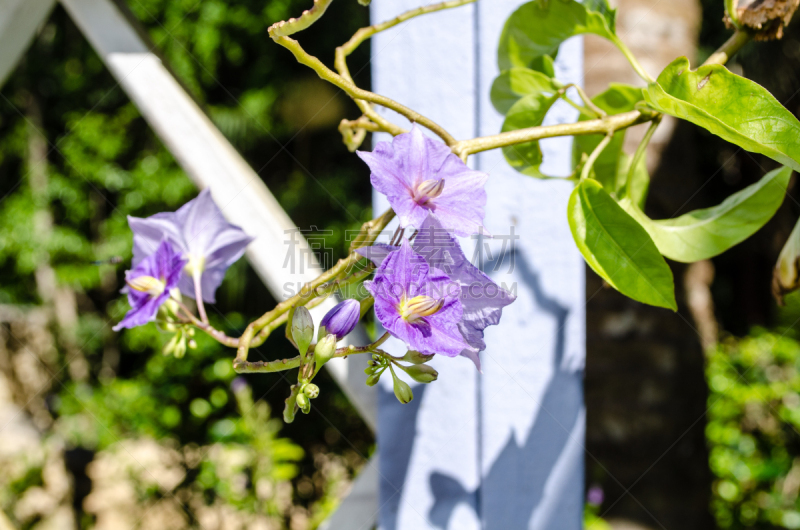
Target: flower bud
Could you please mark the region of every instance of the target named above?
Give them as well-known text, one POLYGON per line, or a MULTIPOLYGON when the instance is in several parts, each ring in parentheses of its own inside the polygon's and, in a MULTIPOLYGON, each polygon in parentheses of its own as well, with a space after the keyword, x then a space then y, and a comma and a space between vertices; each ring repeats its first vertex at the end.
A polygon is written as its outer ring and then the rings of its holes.
POLYGON ((413 400, 413 393, 409 385, 395 376, 393 380, 394 392, 396 397, 402 404, 406 404, 413 400))
POLYGON ((294 388, 285 401, 285 406, 283 415, 285 423, 290 423, 294 422, 296 410, 295 409, 297 405, 296 400, 296 396, 294 388))
POLYGON ((318 370, 328 361, 333 358, 336 348, 336 337, 333 335, 327 335, 315 345, 314 356, 316 364, 316 370, 318 370))
POLYGON ((187 346, 188 348, 193 350, 197 348, 197 344, 195 340, 194 339, 190 339, 187 344, 187 346))
POLYGON ((373 372, 367 377, 366 384, 368 386, 373 386, 377 384, 379 382, 382 372, 373 372))
POLYGON ((314 326, 312 318, 307 308, 301 306, 295 308, 291 324, 291 329, 292 337, 299 350, 301 356, 305 355, 313 339, 314 326))
POLYGON ((783 296, 791 292, 800 288, 800 219, 798 221, 781 251, 773 273, 772 287, 772 291, 779 305, 784 305, 783 296))
POLYGON ((436 380, 438 377, 438 372, 427 364, 419 364, 406 367, 403 367, 406 373, 416 381, 422 383, 429 383, 436 380))
POLYGON ((308 414, 310 411, 310 401, 307 395, 301 392, 297 395, 296 400, 297 405, 298 405, 303 413, 308 414))
POLYGON ((425 355, 413 350, 409 350, 404 356, 402 360, 414 364, 420 364, 425 363, 429 361, 433 358, 433 355, 425 355))
POLYGON ((354 329, 360 318, 360 303, 354 299, 348 299, 338 304, 325 315, 322 320, 320 326, 320 336, 331 334, 336 336, 336 340, 339 341, 347 335, 354 329))
POLYGON ((309 399, 316 399, 319 395, 319 387, 312 383, 304 385, 303 392, 309 399))

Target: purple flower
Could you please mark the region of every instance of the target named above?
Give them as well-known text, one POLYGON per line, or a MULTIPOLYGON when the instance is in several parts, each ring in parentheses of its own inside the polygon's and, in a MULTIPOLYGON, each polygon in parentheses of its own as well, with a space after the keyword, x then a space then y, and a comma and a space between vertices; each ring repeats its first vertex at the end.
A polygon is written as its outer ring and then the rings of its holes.
POLYGON ((394 137, 391 144, 380 141, 372 152, 357 152, 371 169, 371 183, 380 192, 386 195, 399 220, 402 227, 412 226, 419 229, 429 214, 433 213, 445 227, 459 235, 465 236, 482 231, 485 205, 487 198, 483 187, 489 175, 468 168, 447 146, 424 136, 418 126, 414 125, 411 131, 394 137))
POLYGON ((178 285, 180 276, 186 262, 167 240, 163 240, 152 255, 145 257, 132 270, 126 271, 126 280, 127 286, 123 291, 127 291, 128 299, 131 309, 122 320, 112 330, 117 331, 123 328, 131 328, 142 325, 154 320, 159 308, 170 296, 170 290, 178 285))
POLYGON ((325 315, 320 324, 320 328, 325 328, 324 334, 331 334, 336 336, 336 341, 340 340, 353 331, 360 318, 360 303, 354 299, 348 299, 338 304, 325 315))
POLYGON ((134 234, 133 249, 133 263, 138 264, 146 256, 154 252, 162 239, 168 239, 175 248, 180 250, 188 261, 186 269, 180 278, 179 287, 182 293, 194 298, 195 294, 193 274, 199 274, 203 301, 211 303, 215 303, 215 292, 224 278, 226 270, 243 255, 246 247, 253 239, 245 234, 240 228, 227 222, 212 198, 209 190, 205 189, 194 199, 188 202, 175 212, 167 212, 159 213, 147 218, 128 217, 129 224, 134 234))
POLYGON ((452 357, 459 355, 467 346, 458 327, 464 313, 459 298, 460 287, 445 274, 429 266, 423 257, 412 250, 405 239, 398 250, 388 255, 377 270, 373 281, 365 282, 365 286, 375 299, 376 316, 389 333, 403 341, 409 348, 426 355, 441 354, 452 357))
MULTIPOLYGON (((480 371, 480 361, 478 353, 486 349, 486 345, 483 339, 485 327, 499 323, 502 313, 502 308, 512 303, 517 297, 500 287, 485 274, 467 260, 459 244, 441 224, 433 216, 429 216, 422 225, 413 242, 413 249, 426 260, 429 266, 441 270, 460 285, 460 299, 463 310, 463 317, 457 325, 468 345, 460 354, 471 359, 480 371)), ((377 245, 356 250, 379 266, 384 262, 387 256, 398 248, 387 245, 377 245)))

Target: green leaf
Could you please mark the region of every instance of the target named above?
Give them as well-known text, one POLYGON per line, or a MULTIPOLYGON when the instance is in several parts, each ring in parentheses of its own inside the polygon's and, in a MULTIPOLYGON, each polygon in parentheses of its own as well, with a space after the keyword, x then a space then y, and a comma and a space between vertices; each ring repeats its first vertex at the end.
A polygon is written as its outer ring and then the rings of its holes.
MULTIPOLYGON (((615 134, 612 140, 600 155, 593 166, 593 178, 599 181, 608 192, 612 195, 624 185, 626 174, 622 174, 622 179, 618 180, 619 167, 625 135, 624 129, 615 134)), ((638 102, 643 101, 643 88, 617 83, 611 83, 608 89, 592 98, 592 102, 610 115, 623 113, 633 110, 638 102)), ((573 160, 576 167, 580 163, 584 154, 589 155, 597 146, 602 139, 604 135, 583 135, 575 137, 573 145, 573 160)), ((590 118, 581 115, 578 121, 585 121, 590 118)))
MULTIPOLYGON (((546 113, 557 99, 557 95, 549 95, 542 92, 538 92, 526 96, 520 99, 509 109, 502 127, 503 132, 541 125, 546 113)), ((503 153, 508 163, 516 170, 524 174, 540 178, 547 178, 538 170, 543 160, 541 149, 537 141, 503 147, 503 153)))
POLYGON ((606 0, 587 0, 582 3, 571 0, 534 0, 521 6, 507 20, 501 35, 498 51, 498 63, 501 71, 516 67, 529 67, 538 58, 545 55, 554 55, 563 41, 572 36, 587 33, 593 33, 615 41, 615 10, 611 9, 606 0))
POLYGON ((626 296, 647 304, 677 310, 674 294, 674 285, 671 270, 646 231, 612 199, 597 181, 585 179, 573 190, 568 203, 568 219, 573 238, 588 264, 612 286, 626 296))
POLYGON ((525 96, 536 93, 543 93, 547 96, 552 96, 557 92, 561 84, 541 72, 526 68, 513 68, 501 73, 493 82, 490 95, 491 101, 496 110, 502 114, 506 114, 517 101, 525 96))
POLYGON ((770 172, 757 182, 730 196, 718 206, 693 211, 673 219, 651 221, 640 209, 626 200, 620 203, 648 232, 661 254, 676 261, 688 263, 710 258, 725 251, 749 237, 761 228, 775 213, 783 201, 792 172, 791 168, 785 167, 770 172))
POLYGON ((701 66, 695 71, 691 71, 688 59, 681 57, 672 62, 645 91, 645 98, 648 104, 660 112, 684 119, 702 127, 716 135, 749 151, 763 154, 800 172, 800 122, 765 89, 756 83, 732 73, 720 65, 701 66))

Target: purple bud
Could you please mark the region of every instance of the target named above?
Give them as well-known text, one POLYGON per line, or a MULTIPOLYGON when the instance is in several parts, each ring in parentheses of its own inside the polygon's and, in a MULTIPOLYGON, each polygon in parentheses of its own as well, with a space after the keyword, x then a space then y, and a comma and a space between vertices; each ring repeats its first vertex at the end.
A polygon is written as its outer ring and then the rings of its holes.
POLYGON ((604 498, 604 494, 602 489, 600 486, 594 485, 588 489, 587 496, 587 503, 594 506, 598 506, 602 505, 604 498))
POLYGON ((248 385, 244 377, 240 376, 236 376, 231 383, 231 390, 236 394, 246 389, 248 385))
POLYGON ((348 299, 338 304, 325 315, 322 320, 320 326, 325 328, 327 334, 335 335, 337 341, 342 339, 354 329, 360 318, 360 303, 354 299, 348 299))

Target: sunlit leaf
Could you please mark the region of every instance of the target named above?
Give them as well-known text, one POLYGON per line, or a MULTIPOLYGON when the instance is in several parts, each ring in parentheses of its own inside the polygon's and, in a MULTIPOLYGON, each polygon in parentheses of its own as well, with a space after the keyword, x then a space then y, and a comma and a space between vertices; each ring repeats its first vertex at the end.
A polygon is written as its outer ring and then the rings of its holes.
POLYGON ((490 95, 491 101, 496 110, 502 114, 506 114, 517 101, 525 96, 536 93, 543 93, 550 96, 556 93, 561 84, 541 72, 526 68, 517 67, 503 72, 493 82, 490 95))
POLYGON ((622 294, 644 303, 676 310, 673 277, 669 267, 644 228, 614 201, 597 181, 585 179, 575 188, 568 201, 568 219, 574 240, 585 259, 592 269, 622 294))
POLYGON ((611 9, 606 0, 587 0, 582 3, 571 0, 535 0, 522 5, 510 16, 503 29, 498 50, 498 63, 501 71, 516 67, 530 67, 537 58, 546 55, 554 56, 562 42, 571 36, 588 33, 593 33, 610 39, 614 37, 615 17, 615 10, 611 9))
POLYGON ((651 220, 638 208, 625 199, 620 204, 645 228, 662 254, 671 259, 682 262, 694 262, 716 256, 749 237, 762 227, 775 213, 783 201, 792 172, 791 168, 783 167, 767 174, 757 182, 730 196, 717 206, 693 211, 673 219, 659 220, 651 220))
MULTIPOLYGON (((546 113, 558 98, 556 95, 539 92, 531 94, 520 99, 509 109, 502 127, 503 132, 541 125, 546 113)), ((544 177, 539 168, 543 160, 542 154, 538 141, 525 143, 504 147, 503 153, 508 163, 516 170, 524 174, 540 178, 544 177)))
POLYGON ((696 71, 691 70, 688 59, 681 57, 672 62, 645 91, 645 98, 648 104, 660 112, 684 119, 702 127, 720 137, 749 151, 763 154, 800 172, 800 122, 765 89, 756 83, 732 73, 723 66, 717 65, 700 66, 696 71))

